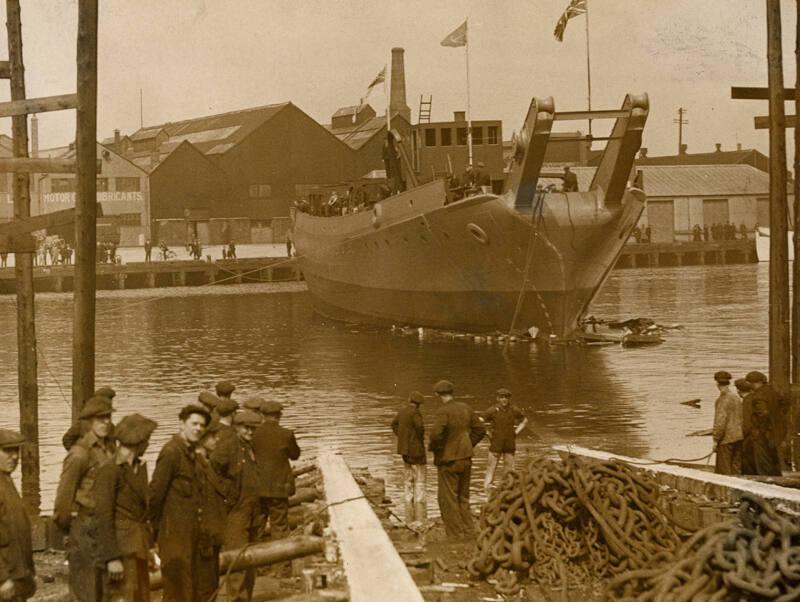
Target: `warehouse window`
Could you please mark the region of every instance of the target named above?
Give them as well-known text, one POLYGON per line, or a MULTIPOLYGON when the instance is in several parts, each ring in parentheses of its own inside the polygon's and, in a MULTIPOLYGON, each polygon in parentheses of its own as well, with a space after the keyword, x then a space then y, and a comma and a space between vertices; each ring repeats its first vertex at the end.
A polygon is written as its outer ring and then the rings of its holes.
POLYGON ((10 177, 5 174, 0 173, 0 193, 5 193, 9 192, 11 188, 10 182, 10 177))
POLYGON ((436 146, 436 130, 433 128, 425 128, 425 146, 430 147, 436 146))
POLYGON ((53 178, 51 181, 51 192, 56 193, 71 192, 75 192, 76 188, 76 180, 73 178, 53 178))
POLYGON ((249 186, 248 193, 250 198, 271 198, 272 194, 271 185, 267 184, 251 184, 249 186))
POLYGON ((493 145, 498 144, 499 140, 499 130, 498 126, 487 126, 487 140, 488 144, 493 145))
POLYGON ((452 130, 449 128, 443 128, 440 130, 441 140, 441 146, 452 146, 452 130))
POLYGON ((96 183, 96 188, 97 192, 109 192, 109 185, 108 178, 97 178, 96 183))
POLYGON ((472 142, 476 145, 483 144, 483 127, 479 126, 472 126, 472 142))
POLYGON ((140 179, 135 177, 116 177, 115 180, 115 187, 116 191, 123 192, 137 192, 141 190, 140 179))
POLYGON ((457 145, 464 146, 467 144, 467 127, 459 127, 456 131, 457 135, 456 140, 457 138, 457 145))

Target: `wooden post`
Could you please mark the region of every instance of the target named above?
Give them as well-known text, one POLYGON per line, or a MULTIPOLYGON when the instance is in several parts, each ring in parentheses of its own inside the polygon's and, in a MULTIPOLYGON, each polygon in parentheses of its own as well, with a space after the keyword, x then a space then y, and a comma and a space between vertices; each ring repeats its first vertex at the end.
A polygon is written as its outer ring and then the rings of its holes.
MULTIPOLYGON (((21 449, 22 495, 27 511, 34 516, 39 514, 41 502, 39 475, 40 470, 38 436, 38 396, 33 267, 33 255, 28 253, 15 253, 15 271, 17 294, 18 382, 20 410, 20 429, 27 442, 21 449)), ((25 98, 25 90, 21 18, 19 0, 7 0, 7 21, 11 100, 21 100, 25 98)), ((15 220, 30 217, 30 182, 28 173, 16 173, 13 179, 14 209, 15 220)), ((21 115, 12 117, 13 151, 15 157, 28 157, 27 115, 21 115)))
POLYGON ((782 61, 782 46, 780 0, 767 0, 767 45, 769 98, 770 136, 770 257, 769 276, 770 280, 769 303, 769 379, 775 389, 785 398, 789 394, 790 354, 788 257, 787 238, 786 158, 784 105, 782 61))
MULTIPOLYGON (((791 325, 791 332, 792 384, 800 384, 800 301, 800 246, 800 127, 795 127, 793 132, 795 149, 794 164, 794 185, 793 189, 794 197, 794 256, 792 281, 794 302, 792 306, 791 325)), ((800 398, 793 396, 791 404, 792 411, 791 434, 792 458, 795 468, 800 464, 800 446, 796 445, 796 434, 800 425, 800 398)), ((800 49, 800 0, 797 3, 796 40, 795 53, 797 72, 795 88, 795 115, 800 115, 800 49)))
POLYGON ((76 423, 83 404, 91 395, 94 389, 95 363, 96 226, 96 154, 97 72, 97 60, 98 0, 78 0, 77 85, 78 94, 76 143, 77 171, 77 191, 76 198, 74 296, 72 419, 76 423))

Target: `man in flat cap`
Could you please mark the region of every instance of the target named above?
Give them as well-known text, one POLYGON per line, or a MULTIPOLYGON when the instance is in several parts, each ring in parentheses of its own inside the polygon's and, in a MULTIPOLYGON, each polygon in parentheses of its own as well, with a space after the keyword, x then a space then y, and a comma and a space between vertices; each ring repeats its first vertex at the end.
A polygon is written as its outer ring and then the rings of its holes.
POLYGON ((232 395, 236 388, 231 382, 227 381, 219 381, 216 386, 216 394, 219 399, 231 399, 232 395))
POLYGON ((429 449, 434 453, 434 462, 438 470, 438 499, 441 516, 448 538, 453 539, 467 538, 474 535, 472 516, 469 505, 469 494, 473 449, 485 436, 486 430, 480 418, 467 404, 453 400, 453 384, 444 380, 437 382, 433 389, 443 404, 435 416, 429 439, 429 449))
POLYGON ((157 535, 156 539, 161 560, 165 602, 193 602, 197 599, 200 557, 199 539, 202 519, 202 493, 198 476, 199 470, 196 451, 211 417, 206 409, 196 404, 189 404, 179 412, 179 431, 161 448, 149 488, 150 506, 149 510, 150 522, 157 535))
MULTIPOLYGON (((219 554, 222 549, 227 511, 225 504, 227 491, 224 480, 211 463, 210 457, 220 443, 220 436, 223 431, 221 419, 212 419, 205 432, 197 451, 200 483, 203 501, 202 511, 204 518, 202 522, 199 541, 200 549, 198 592, 198 600, 212 600, 219 586, 219 554)), ((221 400, 220 408, 227 401, 221 400)))
POLYGON ((520 408, 510 403, 511 391, 506 388, 499 388, 496 393, 497 403, 482 414, 484 421, 493 425, 490 441, 490 446, 484 485, 487 495, 492 484, 498 464, 503 463, 503 475, 514 468, 516 445, 516 436, 527 424, 527 418, 520 408))
POLYGON ((231 399, 222 397, 217 408, 217 414, 219 418, 219 430, 218 434, 219 444, 226 445, 229 439, 234 439, 238 436, 233 425, 233 421, 235 413, 238 408, 238 403, 231 399))
POLYGON ((424 439, 424 425, 420 407, 424 400, 424 396, 418 391, 412 391, 407 402, 397 413, 391 423, 392 430, 397 437, 397 453, 402 456, 404 467, 404 487, 405 519, 407 524, 412 524, 416 522, 423 523, 427 520, 426 497, 426 455, 424 439))
MULTIPOLYGON (((67 451, 87 432, 88 426, 85 421, 79 421, 71 426, 65 433, 62 438, 62 444, 67 451)), ((108 386, 102 386, 93 393, 92 397, 105 397, 113 406, 113 400, 116 395, 115 390, 108 386)), ((112 425, 112 434, 113 432, 113 423, 112 425)))
POLYGON ((35 571, 32 554, 31 527, 28 515, 11 476, 19 461, 21 444, 26 440, 17 432, 6 429, 0 429, 0 600, 11 600, 20 602, 33 596, 36 590, 35 571))
POLYGON ((261 409, 266 401, 263 397, 254 396, 247 399, 243 402, 243 408, 251 411, 256 413, 263 421, 263 415, 261 409))
POLYGON ((785 437, 788 414, 784 409, 782 401, 777 393, 767 382, 767 377, 759 371, 751 371, 745 377, 753 391, 745 400, 743 412, 744 419, 745 453, 748 457, 747 464, 752 463, 756 475, 781 476, 780 447, 785 437))
MULTIPOLYGON (((210 456, 212 465, 225 482, 227 515, 224 532, 223 550, 231 550, 240 548, 257 540, 259 530, 263 523, 258 499, 260 484, 255 454, 253 448, 253 434, 262 421, 260 415, 253 411, 247 409, 236 414, 233 421, 238 437, 219 444, 210 456)), ((226 601, 246 601, 251 599, 255 577, 255 571, 249 568, 248 571, 232 573, 226 577, 224 588, 221 593, 226 601)))
POLYGON ((127 602, 150 602, 150 593, 148 563, 149 551, 152 545, 150 529, 148 523, 148 479, 146 465, 141 461, 157 423, 139 414, 133 414, 123 418, 116 427, 114 437, 119 445, 112 460, 100 467, 95 484, 96 512, 98 536, 98 563, 101 571, 104 600, 123 600, 127 602))
POLYGON ((261 408, 264 421, 254 433, 253 444, 260 477, 260 486, 259 493, 262 513, 265 519, 269 519, 272 540, 287 536, 289 531, 288 516, 288 500, 295 492, 295 481, 290 461, 299 459, 301 452, 293 431, 280 425, 284 405, 276 401, 265 401, 261 408))
POLYGON ((97 545, 96 532, 94 485, 99 468, 111 458, 115 451, 115 445, 111 437, 111 401, 105 397, 91 397, 85 404, 79 415, 80 419, 88 423, 88 431, 70 449, 64 461, 54 504, 54 521, 60 528, 69 531, 66 553, 69 565, 69 588, 74 600, 82 602, 94 602, 99 599, 101 587, 98 573, 95 566, 97 545))
POLYGON ((728 371, 718 371, 713 376, 720 394, 715 403, 715 414, 712 434, 716 453, 716 461, 715 472, 719 474, 732 475, 742 475, 742 403, 738 396, 732 393, 729 388, 732 377, 728 371))
POLYGON ((198 401, 209 413, 212 417, 212 419, 216 416, 217 408, 221 400, 212 392, 205 390, 199 393, 198 397, 198 401))

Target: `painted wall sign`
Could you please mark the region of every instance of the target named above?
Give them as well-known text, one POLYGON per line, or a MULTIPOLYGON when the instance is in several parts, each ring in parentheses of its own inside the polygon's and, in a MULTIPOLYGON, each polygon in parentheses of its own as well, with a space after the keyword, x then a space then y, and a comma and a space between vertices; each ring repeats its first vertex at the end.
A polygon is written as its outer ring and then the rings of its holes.
MULTIPOLYGON (((144 201, 144 193, 140 191, 124 192, 115 191, 113 192, 97 192, 96 198, 98 202, 127 201, 144 201)), ((42 194, 44 203, 54 203, 75 204, 76 193, 72 192, 52 193, 42 194)))

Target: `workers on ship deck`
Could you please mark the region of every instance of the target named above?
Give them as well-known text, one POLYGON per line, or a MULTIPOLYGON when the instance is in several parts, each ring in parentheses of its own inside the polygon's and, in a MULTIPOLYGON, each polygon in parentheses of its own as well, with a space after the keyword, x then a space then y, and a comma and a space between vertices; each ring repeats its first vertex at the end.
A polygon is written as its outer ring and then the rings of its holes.
POLYGON ((386 172, 387 183, 390 190, 390 195, 396 194, 407 189, 403 176, 400 151, 397 146, 397 140, 393 132, 389 131, 387 134, 383 149, 383 159, 386 172))
POLYGON ((576 174, 572 172, 569 166, 564 166, 563 183, 563 192, 574 192, 578 191, 578 182, 576 174))

